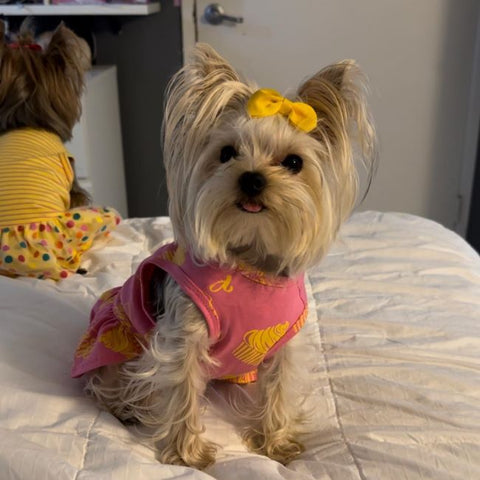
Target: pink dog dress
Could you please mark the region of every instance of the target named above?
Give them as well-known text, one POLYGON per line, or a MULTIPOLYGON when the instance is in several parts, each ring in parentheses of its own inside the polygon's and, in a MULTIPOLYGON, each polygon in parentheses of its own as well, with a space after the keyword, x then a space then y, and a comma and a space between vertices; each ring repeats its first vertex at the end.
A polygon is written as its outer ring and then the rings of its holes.
POLYGON ((241 268, 225 269, 213 264, 197 265, 189 254, 172 242, 161 248, 144 261, 123 286, 112 289, 103 294, 92 309, 89 327, 77 348, 71 375, 77 377, 98 367, 125 362, 139 356, 143 351, 143 346, 148 344, 149 335, 155 327, 155 321, 149 309, 151 278, 158 268, 171 275, 204 315, 208 327, 211 344, 209 353, 218 363, 218 367, 211 368, 207 373, 210 378, 246 383, 256 380, 257 367, 264 359, 268 358, 297 333, 304 324, 307 313, 307 302, 303 275, 296 278, 268 278, 264 273, 241 268))

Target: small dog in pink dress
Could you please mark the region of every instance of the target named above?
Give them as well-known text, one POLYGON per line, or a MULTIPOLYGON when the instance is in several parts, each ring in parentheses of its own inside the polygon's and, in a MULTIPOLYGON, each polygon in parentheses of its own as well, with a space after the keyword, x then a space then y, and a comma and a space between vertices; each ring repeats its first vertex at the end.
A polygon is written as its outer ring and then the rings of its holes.
POLYGON ((343 221, 349 216, 355 202, 357 182, 354 153, 361 153, 368 166, 373 165, 375 136, 366 106, 358 68, 351 60, 331 65, 304 82, 292 101, 269 89, 260 89, 241 80, 231 66, 207 45, 197 45, 193 58, 170 83, 164 121, 164 156, 175 241, 154 252, 124 285, 104 293, 92 310, 89 327, 76 350, 72 376, 87 375, 87 391, 118 418, 151 426, 160 461, 203 468, 215 461, 216 446, 202 437, 201 402, 208 382, 218 380, 243 384, 256 381, 256 399, 246 406, 241 419, 245 420, 244 440, 251 450, 286 464, 303 451, 297 434, 299 415, 291 396, 296 392, 289 340, 301 329, 308 311, 303 274, 325 255, 343 221))

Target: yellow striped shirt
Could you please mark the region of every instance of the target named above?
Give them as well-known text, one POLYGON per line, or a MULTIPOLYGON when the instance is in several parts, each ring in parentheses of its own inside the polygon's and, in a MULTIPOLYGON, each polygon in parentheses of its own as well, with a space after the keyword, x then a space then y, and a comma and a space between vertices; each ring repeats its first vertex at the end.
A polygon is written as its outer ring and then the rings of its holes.
POLYGON ((44 220, 54 217, 68 210, 70 203, 70 190, 73 180, 73 171, 69 159, 70 155, 57 135, 41 130, 26 128, 21 128, 0 135, 0 228, 44 220))

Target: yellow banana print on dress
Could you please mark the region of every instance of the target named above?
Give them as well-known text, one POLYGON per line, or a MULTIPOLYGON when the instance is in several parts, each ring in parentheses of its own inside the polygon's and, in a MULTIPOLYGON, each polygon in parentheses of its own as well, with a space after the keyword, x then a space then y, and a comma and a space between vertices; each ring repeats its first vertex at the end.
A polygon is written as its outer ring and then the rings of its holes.
POLYGON ((175 250, 167 250, 164 255, 164 258, 170 262, 178 266, 180 266, 184 264, 185 260, 185 251, 182 247, 177 246, 175 250))
POLYGON ((108 290, 101 295, 99 299, 100 300, 102 301, 103 305, 107 305, 113 303, 113 301, 115 297, 115 292, 112 288, 111 290, 108 290))
POLYGON ((237 375, 231 375, 222 377, 221 380, 233 383, 240 384, 245 384, 250 383, 256 381, 258 376, 257 374, 257 370, 253 370, 253 371, 243 374, 237 375))
POLYGON ((238 359, 245 363, 255 366, 259 365, 268 352, 286 333, 289 326, 289 321, 261 330, 251 330, 246 333, 241 344, 233 351, 233 355, 238 359))
POLYGON ((99 341, 107 348, 123 355, 128 359, 135 357, 143 351, 135 336, 129 323, 124 321, 121 321, 116 327, 109 330, 104 333, 99 337, 99 341))
POLYGON ((82 358, 87 358, 90 354, 96 342, 95 338, 90 336, 89 332, 88 332, 83 335, 83 336, 76 351, 76 356, 82 358))

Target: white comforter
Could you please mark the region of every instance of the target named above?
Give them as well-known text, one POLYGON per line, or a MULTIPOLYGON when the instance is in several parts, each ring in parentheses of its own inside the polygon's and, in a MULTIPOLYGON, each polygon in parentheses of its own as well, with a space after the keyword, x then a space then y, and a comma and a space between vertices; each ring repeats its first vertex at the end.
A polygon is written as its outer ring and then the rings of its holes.
POLYGON ((88 320, 89 309, 102 291, 122 283, 151 251, 172 238, 168 218, 125 220, 106 245, 90 252, 85 262, 89 272, 85 277, 77 275, 59 283, 0 277, 0 479, 42 480, 129 479, 213 479, 232 480, 306 479, 362 480, 443 479, 480 480, 480 258, 460 237, 435 223, 412 216, 369 212, 355 215, 343 228, 339 239, 322 264, 308 272, 310 315, 302 334, 296 337, 299 364, 303 366, 304 378, 299 380, 299 391, 306 386, 311 393, 305 407, 310 415, 303 440, 308 450, 287 467, 247 451, 226 414, 220 391, 209 391, 210 404, 205 414, 206 434, 220 445, 218 462, 203 473, 184 467, 158 464, 151 449, 140 442, 137 434, 83 396, 81 381, 69 378, 72 354, 88 320))

